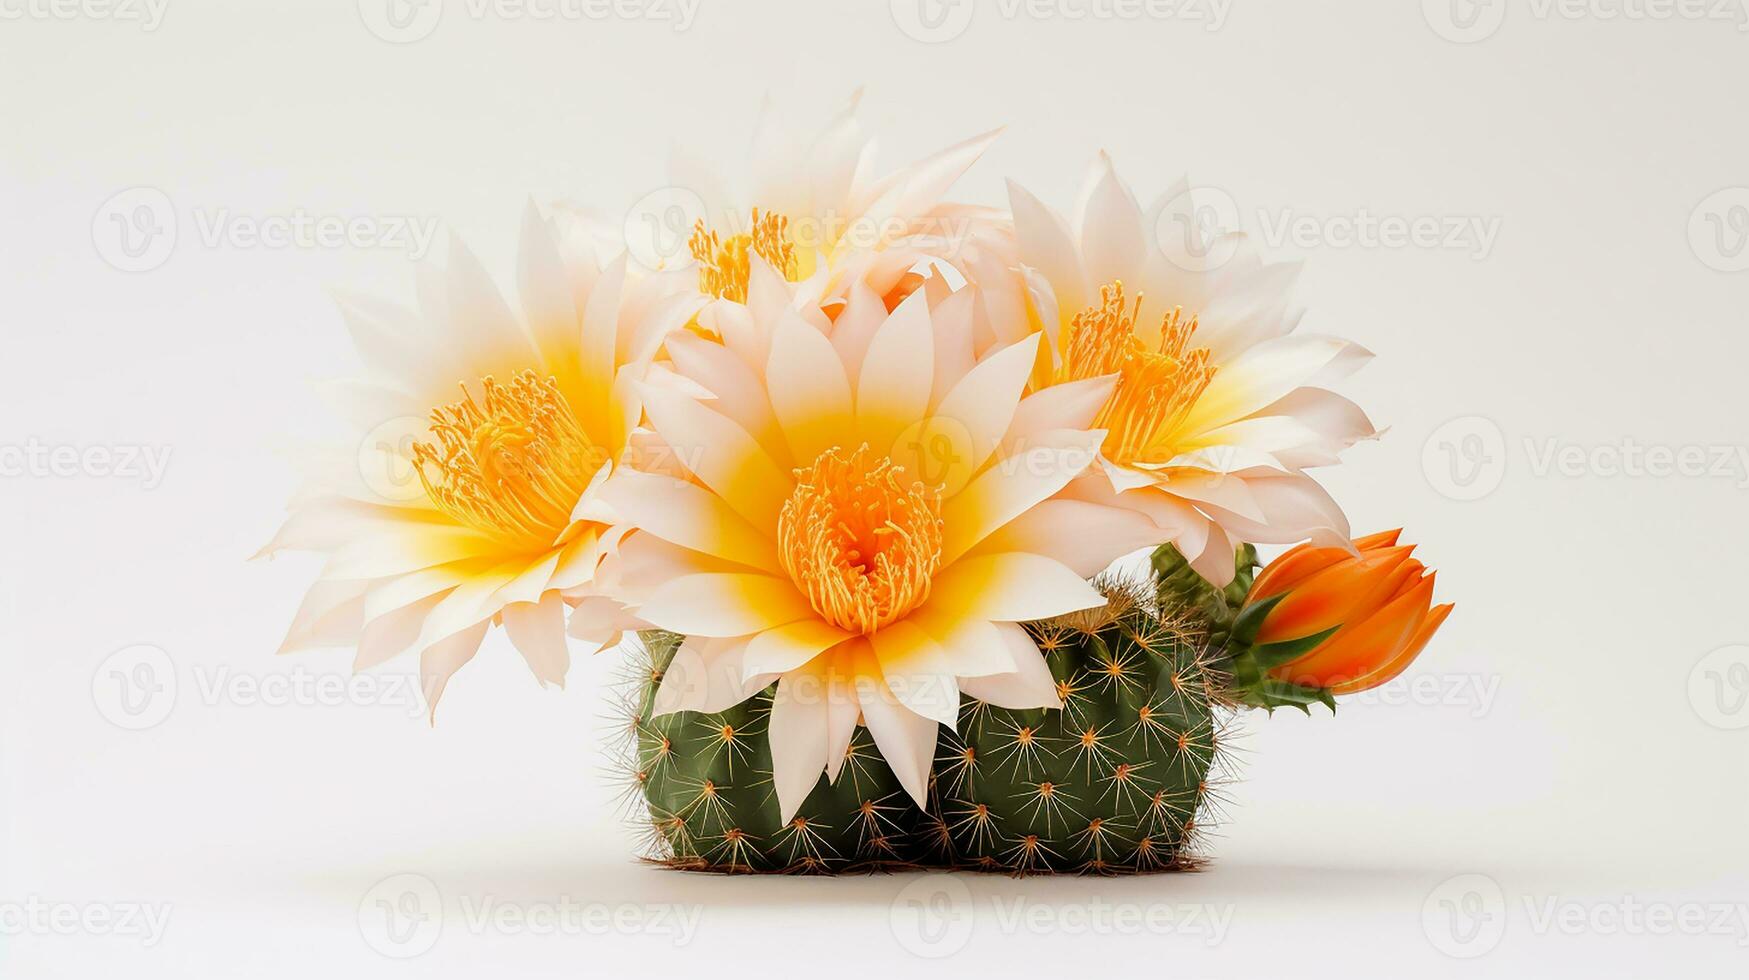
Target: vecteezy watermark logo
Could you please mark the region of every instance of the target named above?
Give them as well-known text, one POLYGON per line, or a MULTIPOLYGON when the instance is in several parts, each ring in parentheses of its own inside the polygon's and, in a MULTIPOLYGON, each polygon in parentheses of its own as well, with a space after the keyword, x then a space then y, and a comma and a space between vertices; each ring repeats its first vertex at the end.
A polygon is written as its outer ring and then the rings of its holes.
POLYGON ((971 23, 975 11, 974 0, 890 0, 891 14, 895 23, 905 35, 923 43, 941 43, 955 39, 964 33, 971 23))
POLYGON ((1731 187, 1716 192, 1699 203, 1691 213, 1688 224, 1688 240, 1695 255, 1710 268, 1723 272, 1739 272, 1749 268, 1749 187, 1731 187))
POLYGON ((1509 451, 1522 455, 1518 470, 1536 479, 1670 479, 1726 481, 1739 490, 1749 490, 1749 445, 1718 443, 1648 443, 1631 438, 1584 444, 1548 437, 1524 436, 1509 444, 1497 424, 1482 416, 1469 416, 1446 423, 1432 433, 1423 446, 1423 474, 1434 489, 1452 500, 1465 501, 1480 499, 1499 487, 1507 471, 1509 451))
POLYGON ((1462 251, 1478 262, 1487 259, 1496 243, 1503 220, 1498 216, 1447 214, 1386 215, 1362 208, 1350 214, 1319 215, 1302 213, 1290 207, 1271 213, 1271 209, 1259 209, 1257 215, 1265 245, 1277 249, 1290 245, 1304 249, 1406 249, 1462 251))
POLYGON ((1240 240, 1241 217, 1237 203, 1231 195, 1218 187, 1189 187, 1168 201, 1155 221, 1155 240, 1167 259, 1184 270, 1194 272, 1212 271, 1225 265, 1236 254, 1240 240))
POLYGON ((1440 37, 1455 43, 1474 43, 1486 39, 1499 30, 1505 19, 1507 0, 1422 0, 1423 13, 1427 22, 1440 37))
POLYGON ((1429 941, 1442 952, 1453 957, 1467 959, 1483 956, 1497 947, 1504 935, 1507 921, 1507 908, 1503 891, 1495 880, 1484 874, 1462 874, 1449 879, 1437 886, 1425 900, 1422 912, 1423 930, 1429 941))
POLYGON ((47 443, 33 437, 20 444, 0 444, 0 479, 75 479, 82 478, 138 481, 144 490, 153 490, 162 483, 172 452, 172 447, 135 444, 99 444, 79 445, 47 443))
POLYGON ((1396 214, 1363 207, 1347 213, 1311 213, 1292 207, 1256 207, 1248 226, 1233 196, 1220 188, 1203 186, 1183 190, 1162 209, 1153 228, 1157 245, 1169 260, 1188 271, 1201 272, 1217 269, 1230 261, 1240 245, 1242 231, 1250 228, 1269 249, 1410 249, 1466 252, 1476 262, 1489 258, 1503 224, 1500 216, 1453 213, 1396 214))
POLYGON ((703 906, 676 903, 652 904, 585 902, 564 894, 555 901, 520 903, 502 901, 493 896, 462 895, 459 901, 462 923, 472 935, 586 936, 633 935, 666 937, 676 948, 688 945, 693 941, 703 915, 703 906))
POLYGON ((357 451, 357 459, 359 474, 366 487, 381 500, 391 503, 404 503, 423 498, 427 493, 414 459, 414 445, 433 439, 429 419, 412 416, 403 416, 390 419, 372 428, 360 441, 357 451))
POLYGON ((178 694, 178 682, 175 666, 166 650, 149 644, 136 644, 113 652, 100 663, 92 675, 91 688, 94 703, 102 716, 119 727, 132 731, 149 729, 163 722, 174 709, 178 694))
POLYGON ((404 250, 415 262, 428 254, 439 230, 440 222, 436 217, 392 214, 373 215, 317 214, 301 208, 266 214, 247 214, 220 207, 196 209, 194 218, 201 244, 206 248, 257 249, 336 249, 343 248, 404 250))
POLYGON ((1466 416, 1448 421, 1433 432, 1423 445, 1422 462, 1424 476, 1435 490, 1452 500, 1469 501, 1481 499, 1496 490, 1505 476, 1507 456, 1504 433, 1493 421, 1481 416, 1466 416))
POLYGON ((958 953, 969 943, 975 926, 975 912, 969 887, 956 876, 931 874, 916 878, 901 889, 892 904, 889 914, 890 927, 899 945, 917 957, 940 960, 958 953))
MULTIPOLYGON (((502 21, 569 22, 640 21, 670 24, 675 32, 685 32, 694 22, 702 0, 462 0, 447 5, 472 21, 497 20, 502 21)), ((388 42, 402 44, 423 40, 435 31, 444 16, 445 0, 358 0, 360 16, 370 33, 388 42)))
POLYGON ((1444 954, 1463 959, 1482 957, 1499 946, 1508 929, 1535 936, 1621 935, 1651 937, 1715 937, 1729 941, 1739 948, 1749 946, 1749 904, 1736 901, 1680 901, 1647 900, 1628 892, 1618 897, 1575 899, 1557 893, 1519 894, 1509 900, 1496 880, 1483 874, 1462 874, 1444 881, 1429 894, 1423 907, 1423 931, 1430 942, 1444 954))
POLYGON ((151 187, 134 187, 117 193, 104 201, 93 216, 91 228, 92 241, 99 255, 114 268, 126 272, 143 272, 158 268, 169 259, 175 248, 177 236, 177 216, 170 198, 161 190, 151 187))
POLYGON ((1696 664, 1688 677, 1688 693, 1691 704, 1698 715, 1711 726, 1726 730, 1740 730, 1749 727, 1749 645, 1731 645, 1714 650, 1696 664))
MULTIPOLYGON (((245 213, 224 207, 194 207, 192 215, 200 246, 210 249, 391 249, 405 251, 414 261, 423 258, 431 249, 441 225, 437 217, 394 214, 322 214, 300 208, 264 213, 245 213)), ((146 272, 160 267, 170 258, 178 243, 179 217, 169 196, 157 188, 137 187, 117 193, 105 201, 92 220, 92 240, 100 256, 113 267, 126 272, 146 272)))
POLYGON ((0 936, 28 935, 62 937, 111 937, 135 939, 145 948, 154 948, 161 942, 170 922, 173 907, 165 903, 138 903, 132 902, 96 903, 52 902, 33 896, 21 902, 0 902, 0 936))
MULTIPOLYGON (((1223 27, 1231 10, 1232 0, 993 0, 985 5, 994 15, 1006 20, 1026 19, 1036 21, 1180 21, 1203 24, 1206 31, 1217 31, 1223 27)), ((972 20, 978 0, 890 0, 892 19, 904 34, 923 43, 941 43, 952 40, 964 33, 972 20)))
POLYGON ((976 904, 967 885, 956 876, 930 875, 912 881, 899 891, 889 911, 889 925, 900 946, 917 956, 932 959, 948 958, 964 949, 981 926, 986 926, 1002 937, 1021 935, 1076 936, 1116 936, 1149 935, 1199 938, 1210 947, 1221 944, 1228 933, 1235 909, 1233 905, 1144 902, 1111 902, 1096 896, 1082 901, 1037 901, 1024 894, 1005 899, 991 895, 987 909, 976 904))
POLYGON ((650 270, 682 268, 693 261, 688 244, 696 225, 708 219, 706 202, 696 193, 683 187, 664 187, 646 194, 635 203, 625 216, 622 229, 627 248, 634 260, 650 270))
POLYGON ((73 21, 80 20, 139 23, 143 32, 153 32, 161 25, 170 0, 0 0, 0 21, 37 20, 73 21))
MULTIPOLYGON (((1594 20, 1602 22, 1713 21, 1734 24, 1739 31, 1749 30, 1749 14, 1742 0, 1526 0, 1515 10, 1535 21, 1561 20, 1568 21, 1594 20)), ((1486 39, 1498 31, 1504 21, 1509 0, 1423 0, 1423 12, 1430 26, 1443 38, 1458 43, 1475 43, 1486 39)))
POLYGON ((358 0, 359 15, 368 30, 377 37, 390 43, 403 44, 419 41, 430 35, 440 23, 443 15, 443 0, 358 0))
POLYGON ((443 933, 443 900, 436 883, 424 875, 408 873, 391 876, 374 885, 360 901, 357 914, 360 932, 367 945, 380 954, 393 959, 410 959, 426 953, 436 945, 443 933))
POLYGON ((1353 705, 1374 705, 1390 708, 1404 707, 1464 709, 1473 718, 1482 718, 1490 712, 1500 690, 1502 678, 1499 674, 1453 674, 1419 673, 1411 677, 1400 677, 1380 686, 1352 694, 1344 702, 1353 705))

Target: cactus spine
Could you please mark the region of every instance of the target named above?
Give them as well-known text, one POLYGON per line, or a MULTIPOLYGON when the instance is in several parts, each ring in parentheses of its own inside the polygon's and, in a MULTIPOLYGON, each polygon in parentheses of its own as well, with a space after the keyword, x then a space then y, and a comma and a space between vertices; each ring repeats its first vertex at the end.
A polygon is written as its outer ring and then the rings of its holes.
POLYGON ((675 634, 651 631, 640 634, 647 658, 639 658, 625 702, 623 772, 651 859, 679 868, 733 873, 762 872, 830 873, 904 862, 921 815, 879 754, 865 728, 855 731, 836 784, 822 779, 790 822, 780 825, 767 729, 774 687, 717 713, 679 712, 652 718, 652 704, 663 673, 683 639, 675 634))
POLYGON ((1107 580, 1098 583, 1109 598, 1105 607, 1029 625, 1056 681, 1063 709, 1012 710, 966 699, 957 737, 945 730, 936 762, 928 839, 942 844, 940 861, 957 866, 1022 874, 1061 872, 1117 873, 1180 870, 1195 866, 1194 838, 1205 817, 1225 716, 1201 651, 1200 636, 1191 624, 1161 617, 1148 585, 1107 580))

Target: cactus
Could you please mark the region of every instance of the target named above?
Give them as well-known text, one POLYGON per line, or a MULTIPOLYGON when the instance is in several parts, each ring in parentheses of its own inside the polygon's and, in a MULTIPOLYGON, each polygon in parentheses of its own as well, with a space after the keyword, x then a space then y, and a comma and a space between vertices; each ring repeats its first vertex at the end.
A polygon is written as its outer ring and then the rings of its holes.
POLYGON ((636 668, 622 708, 629 741, 623 777, 652 858, 675 868, 725 872, 835 872, 913 866, 1027 873, 1075 871, 1109 873, 1183 870, 1196 867, 1195 840, 1207 823, 1220 772, 1227 706, 1224 680, 1207 664, 1203 619, 1168 598, 1165 616, 1152 584, 1104 579, 1095 582, 1109 599, 1106 606, 1028 625, 1058 683, 1062 709, 1012 710, 964 697, 957 731, 942 727, 926 814, 914 806, 864 730, 858 728, 837 783, 821 780, 790 825, 780 826, 765 732, 773 688, 713 715, 685 712, 651 718, 654 693, 682 638, 663 632, 642 633, 646 657, 636 668))
POLYGON ((1161 607, 1179 611, 1201 625, 1208 648, 1217 652, 1226 646, 1236 617, 1254 581, 1258 565, 1256 549, 1250 544, 1242 544, 1235 553, 1235 577, 1225 588, 1216 588, 1194 570, 1174 545, 1169 543, 1160 546, 1151 556, 1150 565, 1154 571, 1161 607))
POLYGON ((1205 825, 1227 717, 1219 678, 1210 675, 1195 622, 1161 614, 1151 584, 1106 579, 1096 583, 1110 600, 1104 607, 1028 625, 1057 681, 1062 709, 1011 710, 966 698, 957 735, 944 730, 935 765, 930 812, 923 837, 935 847, 932 863, 1021 874, 1075 871, 1109 873, 1184 870, 1195 866, 1195 836, 1205 825))
POLYGON ((779 809, 771 776, 771 755, 766 733, 774 687, 726 710, 708 714, 687 711, 652 717, 652 703, 662 675, 683 639, 672 633, 646 631, 621 701, 621 729, 627 740, 621 755, 621 775, 650 859, 681 869, 735 873, 830 873, 907 864, 912 854, 914 833, 922 817, 876 749, 866 729, 857 728, 835 784, 822 779, 789 824, 779 825, 779 809))

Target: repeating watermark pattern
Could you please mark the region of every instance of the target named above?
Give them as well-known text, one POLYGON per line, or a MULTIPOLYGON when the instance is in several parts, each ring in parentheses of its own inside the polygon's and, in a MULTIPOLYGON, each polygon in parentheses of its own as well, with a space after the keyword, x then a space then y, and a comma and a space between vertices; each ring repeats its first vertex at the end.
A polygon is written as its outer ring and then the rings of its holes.
POLYGON ((1741 730, 1749 727, 1749 645, 1730 645, 1714 650, 1697 662, 1688 677, 1688 694, 1693 709, 1708 724, 1724 730, 1741 730))
POLYGON ((1422 923, 1425 935, 1436 948, 1447 955, 1459 958, 1475 958, 1486 954, 1498 946, 1505 933, 1507 912, 1504 892, 1495 880, 1483 874, 1462 874, 1442 882, 1427 897, 1423 904, 1422 923))
POLYGON ((1430 486, 1446 497, 1460 501, 1479 500, 1495 491, 1504 480, 1507 464, 1504 432, 1490 419, 1480 416, 1465 416, 1448 421, 1435 430, 1424 442, 1422 454, 1423 473, 1430 486))
POLYGON ((1371 705, 1390 708, 1414 707, 1421 708, 1462 709, 1472 718, 1480 719, 1492 711, 1500 691, 1502 676, 1497 674, 1466 674, 1418 673, 1412 676, 1401 676, 1377 687, 1343 696, 1345 705, 1371 705))
POLYGON ((1731 187, 1713 193, 1699 203, 1690 214, 1687 231, 1690 246, 1695 255, 1708 267, 1721 272, 1739 272, 1749 268, 1749 187, 1731 187))
POLYGON ((1445 880, 1432 890, 1423 904, 1422 920, 1424 933, 1433 946, 1453 958, 1474 959, 1494 951, 1511 932, 1542 936, 1622 935, 1658 937, 1714 937, 1749 947, 1749 902, 1647 900, 1631 894, 1601 899, 1576 899, 1556 893, 1522 894, 1511 901, 1497 880, 1485 874, 1468 873, 1445 880))
POLYGON ((1302 213, 1292 208, 1283 208, 1271 213, 1269 209, 1259 209, 1257 215, 1263 243, 1275 249, 1291 246, 1302 249, 1443 250, 1464 253, 1477 262, 1488 258, 1497 240, 1502 220, 1499 216, 1422 214, 1414 215, 1376 214, 1362 207, 1351 214, 1319 215, 1302 213))
POLYGON ((152 490, 161 485, 172 455, 172 447, 163 445, 127 444, 62 444, 47 442, 33 437, 20 444, 0 444, 0 479, 100 479, 138 482, 143 489, 152 490))
POLYGON ((382 955, 395 959, 411 959, 430 951, 441 938, 443 930, 443 900, 438 886, 428 877, 417 874, 400 874, 386 878, 370 888, 360 900, 357 915, 361 936, 369 947, 382 955))
POLYGON ((91 681, 93 702, 101 715, 116 726, 131 731, 140 731, 156 727, 169 717, 178 699, 179 685, 175 666, 168 653, 159 647, 148 644, 134 644, 107 655, 94 672, 91 681))
POLYGON ((1536 21, 1711 22, 1734 25, 1738 31, 1749 30, 1749 7, 1741 0, 1422 0, 1423 16, 1435 33, 1445 40, 1461 44, 1477 43, 1495 35, 1506 22, 1509 5, 1515 17, 1524 16, 1536 21))
POLYGON ((92 677, 92 699, 101 717, 128 731, 144 731, 164 723, 188 696, 206 708, 301 708, 322 709, 363 708, 392 710, 412 718, 425 718, 428 690, 418 674, 381 671, 350 674, 314 672, 298 666, 284 672, 256 673, 236 670, 227 665, 199 665, 182 672, 166 650, 152 644, 135 644, 113 652, 99 664, 92 677))
POLYGON ((436 32, 448 8, 473 21, 593 22, 643 22, 665 24, 678 33, 691 29, 703 0, 357 0, 361 22, 376 37, 396 45, 421 41, 436 32))
POLYGON ((1503 220, 1497 215, 1380 212, 1367 208, 1332 214, 1306 212, 1294 207, 1257 207, 1250 213, 1250 223, 1235 197, 1218 186, 1196 186, 1184 190, 1162 207, 1154 227, 1157 246, 1170 261, 1189 272, 1208 272, 1224 266, 1237 252, 1242 233, 1253 233, 1267 248, 1397 250, 1409 249, 1457 252, 1479 262, 1489 258, 1498 240, 1503 220))
POLYGON ((184 222, 170 196, 156 187, 134 187, 111 196, 96 210, 91 229, 93 243, 101 259, 122 272, 147 272, 163 266, 173 255, 184 227, 193 226, 198 243, 206 249, 328 250, 349 249, 402 251, 415 261, 428 255, 442 225, 437 217, 399 214, 328 214, 300 208, 264 213, 241 212, 225 206, 192 208, 191 222, 184 222))
POLYGON ((0 901, 0 936, 131 938, 147 949, 161 944, 170 923, 174 909, 169 903, 52 901, 33 896, 20 901, 0 901))
POLYGON ((944 959, 962 952, 980 932, 1000 937, 1023 935, 1102 936, 1170 936, 1196 939, 1211 947, 1224 941, 1231 927, 1235 904, 1173 903, 1154 901, 1108 901, 1097 897, 1082 901, 1036 901, 1025 895, 989 895, 984 902, 976 901, 966 881, 954 875, 930 874, 915 878, 900 889, 889 910, 889 926, 900 947, 923 959, 944 959))
MULTIPOLYGON (((1515 443, 1522 467, 1532 478, 1593 479, 1711 480, 1729 483, 1735 490, 1749 489, 1749 445, 1716 443, 1650 443, 1631 438, 1593 443, 1577 443, 1553 437, 1524 436, 1515 443)), ((1497 423, 1484 416, 1467 416, 1449 421, 1434 431, 1423 444, 1423 473, 1431 487, 1448 498, 1461 501, 1479 500, 1500 487, 1507 474, 1513 446, 1497 423)))
POLYGON ((435 948, 453 922, 471 936, 595 937, 617 935, 657 937, 678 948, 692 944, 703 916, 703 905, 676 903, 614 903, 583 901, 565 894, 551 901, 511 902, 492 895, 459 895, 451 909, 438 885, 426 875, 406 873, 388 877, 368 890, 358 905, 358 922, 361 935, 369 948, 392 959, 413 959, 435 948))
POLYGON ((983 15, 1009 21, 1022 20, 1060 22, 1107 22, 1134 23, 1148 21, 1191 23, 1213 33, 1226 25, 1234 0, 889 0, 892 18, 902 33, 919 42, 934 44, 949 42, 965 34, 982 7, 983 15))
POLYGON ((194 217, 201 244, 207 248, 256 249, 381 249, 405 251, 413 260, 428 255, 441 227, 437 217, 393 214, 375 215, 318 214, 299 207, 282 213, 248 214, 221 207, 195 210, 194 217))
POLYGON ((91 231, 92 240, 101 258, 113 267, 123 272, 145 272, 162 266, 174 252, 177 236, 177 214, 169 195, 155 187, 134 187, 119 192, 104 201, 93 216, 91 231))
MULTIPOLYGON (((631 258, 650 270, 683 269, 696 263, 690 247, 696 229, 715 233, 721 241, 753 232, 751 210, 712 209, 701 195, 687 187, 667 186, 650 191, 633 204, 622 220, 622 235, 631 258)), ((942 216, 908 219, 890 215, 848 215, 829 210, 820 213, 784 216, 784 239, 803 255, 843 248, 872 250, 900 240, 930 245, 937 254, 957 255, 975 231, 975 221, 966 217, 942 216)))
POLYGON ((156 31, 163 23, 170 0, 0 0, 0 21, 96 21, 138 24, 143 33, 156 31))
POLYGON ((381 500, 388 503, 405 503, 425 497, 427 493, 414 458, 414 445, 433 440, 430 420, 424 417, 402 416, 385 421, 369 430, 360 441, 357 451, 358 472, 366 487, 381 500))

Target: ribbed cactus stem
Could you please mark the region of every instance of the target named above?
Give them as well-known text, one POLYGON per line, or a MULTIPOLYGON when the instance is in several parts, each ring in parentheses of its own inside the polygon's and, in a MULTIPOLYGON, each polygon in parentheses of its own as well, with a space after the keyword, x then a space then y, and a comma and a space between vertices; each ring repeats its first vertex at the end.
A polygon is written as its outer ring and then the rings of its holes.
POLYGON ((854 732, 836 784, 822 778, 791 820, 780 823, 767 730, 774 689, 769 689, 733 707, 710 714, 686 711, 652 717, 652 709, 661 678, 683 639, 675 634, 649 630, 641 635, 643 653, 633 670, 620 729, 630 737, 621 764, 623 781, 632 800, 648 858, 679 868, 730 873, 824 873, 908 863, 921 815, 881 757, 865 728, 854 732))
POLYGON ((1056 681, 1063 708, 1015 710, 966 699, 955 737, 945 731, 935 764, 930 816, 924 835, 941 849, 931 860, 951 865, 1014 873, 1088 872, 1112 874, 1184 869, 1195 865, 1194 840, 1208 800, 1223 740, 1219 685, 1202 656, 1201 636, 1186 621, 1162 615, 1147 584, 1101 581, 1109 601, 1106 607, 1029 625, 1056 681))

